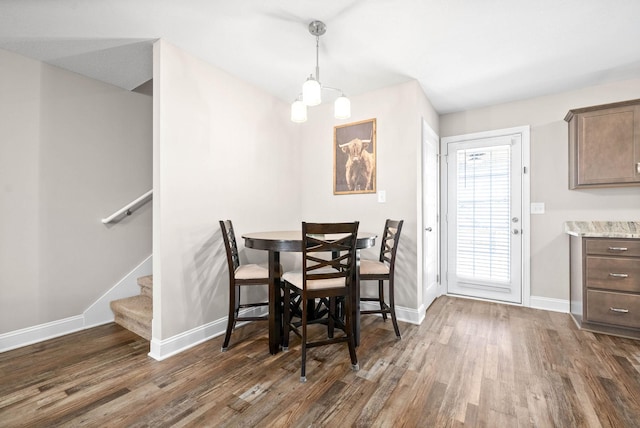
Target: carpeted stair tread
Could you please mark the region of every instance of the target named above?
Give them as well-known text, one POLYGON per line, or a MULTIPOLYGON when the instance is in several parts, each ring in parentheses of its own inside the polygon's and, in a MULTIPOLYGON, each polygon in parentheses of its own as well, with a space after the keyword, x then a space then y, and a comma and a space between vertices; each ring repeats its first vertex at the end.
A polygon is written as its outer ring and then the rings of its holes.
POLYGON ((143 295, 138 295, 110 302, 110 307, 114 314, 116 323, 146 339, 151 341, 151 325, 153 314, 153 306, 151 297, 143 295))

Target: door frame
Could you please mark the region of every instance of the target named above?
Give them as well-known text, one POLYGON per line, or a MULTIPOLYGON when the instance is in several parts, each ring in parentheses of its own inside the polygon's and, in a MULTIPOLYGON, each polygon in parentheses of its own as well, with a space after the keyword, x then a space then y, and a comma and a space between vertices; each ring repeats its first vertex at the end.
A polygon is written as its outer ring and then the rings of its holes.
MULTIPOLYGON (((487 131, 473 133, 441 138, 441 145, 440 150, 441 156, 445 161, 441 163, 440 169, 441 173, 440 179, 441 185, 440 223, 441 263, 440 267, 441 277, 441 286, 447 295, 448 285, 447 269, 448 263, 448 182, 448 144, 486 138, 499 137, 517 134, 521 134, 521 153, 522 169, 521 210, 522 214, 521 223, 522 231, 521 272, 522 304, 503 302, 501 303, 530 307, 531 296, 530 249, 531 232, 530 227, 530 133, 530 125, 516 127, 487 131)), ((472 299, 486 300, 468 296, 472 299)))

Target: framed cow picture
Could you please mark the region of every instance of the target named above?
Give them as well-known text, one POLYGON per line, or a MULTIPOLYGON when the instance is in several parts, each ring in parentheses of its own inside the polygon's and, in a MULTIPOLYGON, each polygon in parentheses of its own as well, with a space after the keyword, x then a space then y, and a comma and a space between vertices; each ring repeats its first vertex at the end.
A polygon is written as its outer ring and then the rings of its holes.
POLYGON ((334 143, 333 147, 334 153, 333 185, 334 195, 376 193, 376 118, 334 127, 334 143))

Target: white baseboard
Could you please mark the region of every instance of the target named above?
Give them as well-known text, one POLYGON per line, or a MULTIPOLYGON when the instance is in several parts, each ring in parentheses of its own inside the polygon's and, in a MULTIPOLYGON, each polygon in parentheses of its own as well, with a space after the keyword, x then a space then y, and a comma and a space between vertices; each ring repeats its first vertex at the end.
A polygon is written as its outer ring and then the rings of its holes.
MULTIPOLYGON (((167 339, 161 340, 153 338, 151 342, 150 351, 148 355, 156 360, 161 361, 202 343, 225 333, 227 322, 227 317, 219 319, 179 334, 167 339)), ((267 308, 263 307, 256 307, 243 310, 240 312, 241 316, 264 316, 268 314, 267 308)), ((246 324, 247 322, 235 324, 239 327, 246 324)))
MULTIPOLYGON (((159 340, 154 338, 151 342, 150 351, 148 355, 156 360, 161 361, 184 351, 192 347, 225 333, 226 328, 227 318, 225 317, 207 324, 200 326, 167 339, 159 340)), ((425 312, 424 308, 414 309, 396 306, 396 315, 398 320, 414 324, 420 324, 424 318, 425 312)), ((241 313, 245 316, 260 316, 267 315, 266 308, 250 308, 241 313)), ((378 307, 375 303, 369 302, 363 302, 361 307, 375 309, 378 307)))
POLYGON ((83 313, 85 328, 101 325, 114 321, 114 315, 110 308, 110 302, 116 300, 140 294, 140 288, 137 282, 138 278, 152 274, 152 255, 151 255, 141 263, 96 301, 83 313))
POLYGON ((3 352, 29 345, 64 335, 79 331, 84 329, 84 317, 81 315, 71 317, 10 332, 6 333, 0 335, 0 352, 3 352))
MULTIPOLYGON (((536 309, 538 309, 556 312, 569 313, 570 311, 570 307, 569 300, 535 296, 530 296, 529 301, 529 307, 536 309)), ((491 302, 510 305, 527 307, 521 304, 497 301, 489 299, 485 299, 469 296, 454 294, 446 294, 453 297, 467 299, 491 302)))
POLYGON ((545 297, 531 296, 530 299, 530 308, 540 309, 557 312, 568 313, 570 312, 570 304, 569 300, 561 299, 549 298, 545 297))
MULTIPOLYGON (((425 317, 426 310, 422 304, 419 309, 408 308, 396 305, 395 308, 396 316, 399 321, 407 322, 413 324, 420 325, 425 317)), ((361 302, 360 305, 361 309, 366 310, 374 310, 379 309, 379 305, 374 302, 361 302)))
POLYGON ((3 352, 40 342, 114 321, 114 316, 109 307, 109 301, 140 294, 140 290, 137 284, 137 278, 143 276, 152 274, 152 255, 148 258, 135 268, 88 308, 83 314, 30 327, 6 333, 0 335, 0 352, 3 352))

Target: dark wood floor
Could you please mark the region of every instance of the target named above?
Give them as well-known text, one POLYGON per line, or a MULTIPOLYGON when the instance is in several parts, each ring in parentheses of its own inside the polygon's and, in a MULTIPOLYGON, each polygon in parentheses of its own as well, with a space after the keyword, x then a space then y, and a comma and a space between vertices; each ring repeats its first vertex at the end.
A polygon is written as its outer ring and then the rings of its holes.
POLYGON ((363 318, 362 344, 358 349, 361 371, 351 372, 346 344, 310 349, 306 384, 299 383, 300 353, 299 341, 292 336, 291 351, 269 356, 265 325, 258 322, 235 331, 229 351, 220 353, 221 338, 216 338, 160 363, 147 356, 149 343, 129 332, 111 324, 0 354, 0 427, 27 426, 198 426, 325 426, 516 427, 640 427, 640 341, 578 331, 568 315, 442 296, 431 306, 421 327, 402 323, 403 340, 396 341, 391 324, 371 315, 363 318))

